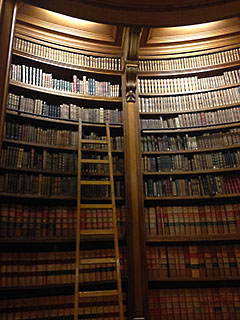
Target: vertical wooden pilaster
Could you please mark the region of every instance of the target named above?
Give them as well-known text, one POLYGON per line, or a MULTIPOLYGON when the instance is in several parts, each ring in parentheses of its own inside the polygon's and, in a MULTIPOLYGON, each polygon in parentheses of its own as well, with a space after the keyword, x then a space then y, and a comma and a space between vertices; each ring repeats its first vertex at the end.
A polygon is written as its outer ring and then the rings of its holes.
POLYGON ((141 161, 140 128, 138 107, 136 103, 136 86, 138 66, 138 53, 140 33, 141 30, 137 28, 132 28, 127 30, 125 41, 127 55, 125 59, 125 68, 124 81, 125 87, 123 91, 124 107, 124 134, 125 156, 126 198, 127 217, 128 253, 128 301, 129 319, 139 319, 146 320, 147 309, 146 305, 147 291, 145 255, 145 246, 143 220, 144 209, 143 194, 143 187, 141 161))
POLYGON ((8 89, 9 75, 11 59, 12 43, 13 43, 14 29, 18 4, 18 1, 14 0, 0 0, 0 150, 1 152, 3 134, 3 130, 5 114, 5 110, 6 106, 8 89))

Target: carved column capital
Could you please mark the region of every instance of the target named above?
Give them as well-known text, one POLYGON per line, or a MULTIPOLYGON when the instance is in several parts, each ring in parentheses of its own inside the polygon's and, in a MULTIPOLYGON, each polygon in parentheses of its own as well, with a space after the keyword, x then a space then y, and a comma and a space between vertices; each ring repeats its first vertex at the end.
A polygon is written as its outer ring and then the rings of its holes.
POLYGON ((136 85, 138 68, 137 65, 131 64, 126 64, 125 75, 126 73, 126 101, 129 102, 136 102, 136 85))

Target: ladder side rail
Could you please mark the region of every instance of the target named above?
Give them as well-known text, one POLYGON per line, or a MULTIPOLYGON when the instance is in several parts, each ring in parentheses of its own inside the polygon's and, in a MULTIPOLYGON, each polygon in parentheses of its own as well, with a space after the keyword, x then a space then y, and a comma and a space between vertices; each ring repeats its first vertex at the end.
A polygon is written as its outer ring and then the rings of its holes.
POLYGON ((75 272, 75 284, 74 305, 74 320, 78 320, 79 300, 79 278, 80 256, 80 222, 81 200, 81 150, 82 144, 81 140, 82 134, 82 125, 81 120, 79 120, 78 133, 78 162, 77 171, 78 169, 77 176, 77 211, 76 232, 76 251, 75 272))
POLYGON ((113 224, 114 236, 114 240, 115 254, 116 262, 117 284, 118 290, 119 310, 120 320, 124 320, 123 304, 122 289, 121 278, 120 261, 119 252, 118 235, 117 228, 116 207, 115 202, 114 183, 113 172, 112 157, 111 146, 110 131, 109 124, 110 123, 106 122, 106 133, 108 145, 108 154, 109 166, 110 188, 111 195, 112 209, 113 224))

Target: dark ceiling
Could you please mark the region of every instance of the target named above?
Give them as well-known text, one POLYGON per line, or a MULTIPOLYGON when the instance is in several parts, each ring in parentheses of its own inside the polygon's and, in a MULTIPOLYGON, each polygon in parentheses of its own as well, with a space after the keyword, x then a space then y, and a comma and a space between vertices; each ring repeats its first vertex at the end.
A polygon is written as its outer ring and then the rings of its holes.
POLYGON ((100 1, 96 0, 45 0, 23 0, 25 2, 67 15, 92 21, 111 24, 126 25, 134 25, 162 27, 176 26, 196 24, 224 19, 233 17, 240 16, 240 0, 104 0, 100 1))

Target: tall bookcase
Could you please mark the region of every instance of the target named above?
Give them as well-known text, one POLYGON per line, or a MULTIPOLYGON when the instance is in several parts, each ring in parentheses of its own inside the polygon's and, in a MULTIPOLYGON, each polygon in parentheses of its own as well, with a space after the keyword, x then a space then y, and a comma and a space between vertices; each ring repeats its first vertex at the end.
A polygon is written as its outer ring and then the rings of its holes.
MULTIPOLYGON (((118 230, 120 245, 120 257, 122 278, 124 286, 124 302, 126 306, 126 286, 127 268, 125 228, 126 217, 124 183, 124 153, 123 122, 121 89, 122 75, 121 56, 107 52, 93 55, 84 49, 78 49, 35 37, 30 31, 20 32, 16 29, 13 44, 8 95, 5 114, 4 133, 2 142, 0 190, 1 204, 0 214, 1 220, 1 289, 5 296, 1 303, 1 314, 6 320, 16 316, 20 319, 59 318, 73 318, 75 266, 75 248, 77 185, 77 163, 78 127, 79 119, 84 122, 83 139, 99 140, 99 144, 83 144, 84 154, 93 159, 106 159, 106 145, 100 143, 105 137, 105 120, 110 124, 118 230)), ((90 264, 80 268, 80 290, 85 291, 98 287, 99 289, 114 288, 116 273, 114 266, 108 263, 104 265, 90 264)), ((80 299, 79 317, 83 319, 101 317, 105 319, 118 318, 118 302, 115 297, 80 299)), ((81 241, 80 258, 112 257, 114 253, 112 235, 86 236, 81 241)), ((81 209, 81 229, 109 229, 112 223, 111 209, 81 209)), ((110 198, 109 188, 94 186, 82 187, 82 200, 94 203, 110 198)), ((86 179, 93 180, 99 175, 103 181, 108 174, 108 164, 82 164, 82 174, 86 179)))
POLYGON ((146 257, 148 273, 148 283, 149 319, 187 319, 187 317, 198 319, 227 319, 239 317, 239 234, 239 163, 238 158, 240 137, 239 132, 240 72, 239 68, 240 52, 238 47, 209 54, 167 59, 141 60, 138 82, 138 100, 141 129, 142 157, 142 169, 144 188, 146 251, 146 257))

